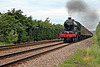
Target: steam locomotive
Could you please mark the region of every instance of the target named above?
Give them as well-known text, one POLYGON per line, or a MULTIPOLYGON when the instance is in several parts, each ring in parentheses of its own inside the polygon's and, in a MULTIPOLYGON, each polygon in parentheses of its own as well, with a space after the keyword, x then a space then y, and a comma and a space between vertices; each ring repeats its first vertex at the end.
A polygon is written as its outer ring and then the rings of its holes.
POLYGON ((65 42, 73 42, 81 40, 87 38, 94 36, 93 35, 91 32, 78 22, 73 19, 70 18, 72 17, 68 17, 68 21, 67 19, 64 23, 64 29, 60 32, 60 36, 63 40, 65 42))

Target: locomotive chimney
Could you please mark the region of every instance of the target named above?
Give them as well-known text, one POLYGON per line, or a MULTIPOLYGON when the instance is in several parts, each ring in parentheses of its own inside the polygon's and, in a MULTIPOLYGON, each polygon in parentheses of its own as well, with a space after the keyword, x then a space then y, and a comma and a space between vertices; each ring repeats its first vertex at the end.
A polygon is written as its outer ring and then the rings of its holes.
POLYGON ((71 20, 71 17, 68 17, 69 20, 71 20))

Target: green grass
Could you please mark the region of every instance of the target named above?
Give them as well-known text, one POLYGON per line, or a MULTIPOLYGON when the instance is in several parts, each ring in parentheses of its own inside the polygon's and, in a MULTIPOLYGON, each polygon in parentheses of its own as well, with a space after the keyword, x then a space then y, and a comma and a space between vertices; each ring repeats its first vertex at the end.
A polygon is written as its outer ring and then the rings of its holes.
POLYGON ((76 53, 67 58, 67 60, 65 60, 63 64, 60 64, 60 67, 90 67, 90 64, 89 66, 88 61, 84 61, 84 57, 85 57, 87 52, 86 52, 85 48, 84 50, 79 49, 75 52, 76 53))
POLYGON ((93 46, 92 47, 88 47, 84 49, 83 50, 79 49, 72 55, 66 59, 63 63, 63 64, 58 65, 61 67, 100 67, 100 48, 99 44, 100 44, 98 41, 97 43, 97 39, 95 35, 93 38, 93 46))
POLYGON ((89 48, 90 52, 89 54, 90 56, 90 61, 94 67, 100 67, 100 45, 99 47, 96 43, 95 46, 94 44, 92 48, 89 48))
POLYGON ((0 42, 0 46, 3 46, 12 45, 7 43, 2 42, 0 42))
POLYGON ((94 41, 92 42, 94 43, 93 47, 89 48, 87 49, 89 49, 90 61, 94 67, 100 67, 100 42, 97 41, 97 37, 95 35, 93 38, 94 41))

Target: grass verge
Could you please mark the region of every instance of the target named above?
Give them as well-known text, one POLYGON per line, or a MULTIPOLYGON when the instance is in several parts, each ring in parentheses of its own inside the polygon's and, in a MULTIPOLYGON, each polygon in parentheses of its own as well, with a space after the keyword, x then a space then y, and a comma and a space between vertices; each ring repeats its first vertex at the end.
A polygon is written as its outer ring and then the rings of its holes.
POLYGON ((99 45, 100 43, 97 42, 96 36, 94 36, 93 39, 93 46, 92 47, 88 47, 84 49, 77 49, 75 53, 66 59, 63 63, 63 64, 58 65, 61 67, 100 67, 100 46, 99 45))
POLYGON ((0 46, 3 46, 12 45, 7 43, 2 42, 0 42, 0 46))

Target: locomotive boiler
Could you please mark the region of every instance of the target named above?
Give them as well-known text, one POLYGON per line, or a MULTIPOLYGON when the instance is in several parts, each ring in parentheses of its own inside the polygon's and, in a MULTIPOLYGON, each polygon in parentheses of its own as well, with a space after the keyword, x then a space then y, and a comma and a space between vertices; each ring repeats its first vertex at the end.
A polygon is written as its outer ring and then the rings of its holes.
POLYGON ((63 40, 65 42, 73 42, 77 41, 90 37, 94 36, 93 35, 91 32, 78 22, 73 19, 72 20, 70 16, 68 19, 68 21, 67 19, 64 23, 64 29, 60 32, 60 36, 63 40))

